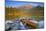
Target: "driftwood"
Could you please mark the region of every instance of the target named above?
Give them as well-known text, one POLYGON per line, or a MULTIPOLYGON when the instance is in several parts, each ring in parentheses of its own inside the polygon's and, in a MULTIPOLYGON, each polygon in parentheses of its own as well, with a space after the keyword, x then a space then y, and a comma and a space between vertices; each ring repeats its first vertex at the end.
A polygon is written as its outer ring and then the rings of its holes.
POLYGON ((32 29, 36 29, 37 28, 37 24, 34 23, 26 20, 22 20, 23 23, 26 23, 27 26, 32 29))

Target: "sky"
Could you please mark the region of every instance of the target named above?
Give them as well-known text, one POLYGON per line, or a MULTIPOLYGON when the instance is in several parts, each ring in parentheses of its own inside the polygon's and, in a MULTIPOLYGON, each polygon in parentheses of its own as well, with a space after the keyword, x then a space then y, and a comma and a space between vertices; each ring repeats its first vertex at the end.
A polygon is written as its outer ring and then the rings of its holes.
POLYGON ((5 2, 5 6, 8 7, 16 7, 26 5, 31 4, 29 5, 35 6, 35 7, 39 5, 42 6, 45 4, 41 2, 30 2, 18 1, 12 1, 6 0, 5 2))

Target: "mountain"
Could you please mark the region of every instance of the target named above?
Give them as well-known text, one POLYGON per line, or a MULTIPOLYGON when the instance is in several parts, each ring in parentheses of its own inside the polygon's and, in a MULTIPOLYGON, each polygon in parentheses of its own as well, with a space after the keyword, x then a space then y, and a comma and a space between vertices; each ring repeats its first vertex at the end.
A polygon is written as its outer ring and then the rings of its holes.
POLYGON ((16 8, 21 9, 31 9, 32 7, 32 5, 27 4, 29 5, 24 5, 16 7, 16 8))

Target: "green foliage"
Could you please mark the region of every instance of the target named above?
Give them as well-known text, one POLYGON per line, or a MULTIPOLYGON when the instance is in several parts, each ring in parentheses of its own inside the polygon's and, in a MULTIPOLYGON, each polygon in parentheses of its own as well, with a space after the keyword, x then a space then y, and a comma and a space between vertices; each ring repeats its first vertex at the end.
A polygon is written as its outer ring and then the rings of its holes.
POLYGON ((20 16, 19 15, 15 16, 16 15, 11 16, 7 15, 10 13, 14 14, 19 12, 22 11, 22 12, 31 14, 33 15, 28 17, 35 18, 36 20, 40 20, 42 18, 38 16, 44 16, 44 7, 36 6, 38 7, 35 7, 31 9, 21 9, 11 8, 13 7, 9 8, 5 8, 5 17, 6 19, 10 19, 19 18, 20 16))
POLYGON ((7 19, 11 19, 15 18, 14 12, 15 13, 17 9, 15 8, 5 8, 5 17, 7 21, 7 19), (7 15, 10 14, 9 13, 14 15, 11 16, 7 15))

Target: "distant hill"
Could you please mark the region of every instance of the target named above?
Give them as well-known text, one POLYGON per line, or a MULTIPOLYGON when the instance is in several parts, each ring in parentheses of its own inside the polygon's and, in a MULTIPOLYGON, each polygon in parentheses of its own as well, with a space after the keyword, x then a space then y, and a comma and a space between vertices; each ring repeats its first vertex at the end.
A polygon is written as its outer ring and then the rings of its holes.
POLYGON ((31 9, 32 7, 32 5, 22 5, 24 6, 19 6, 15 8, 22 9, 31 9))

